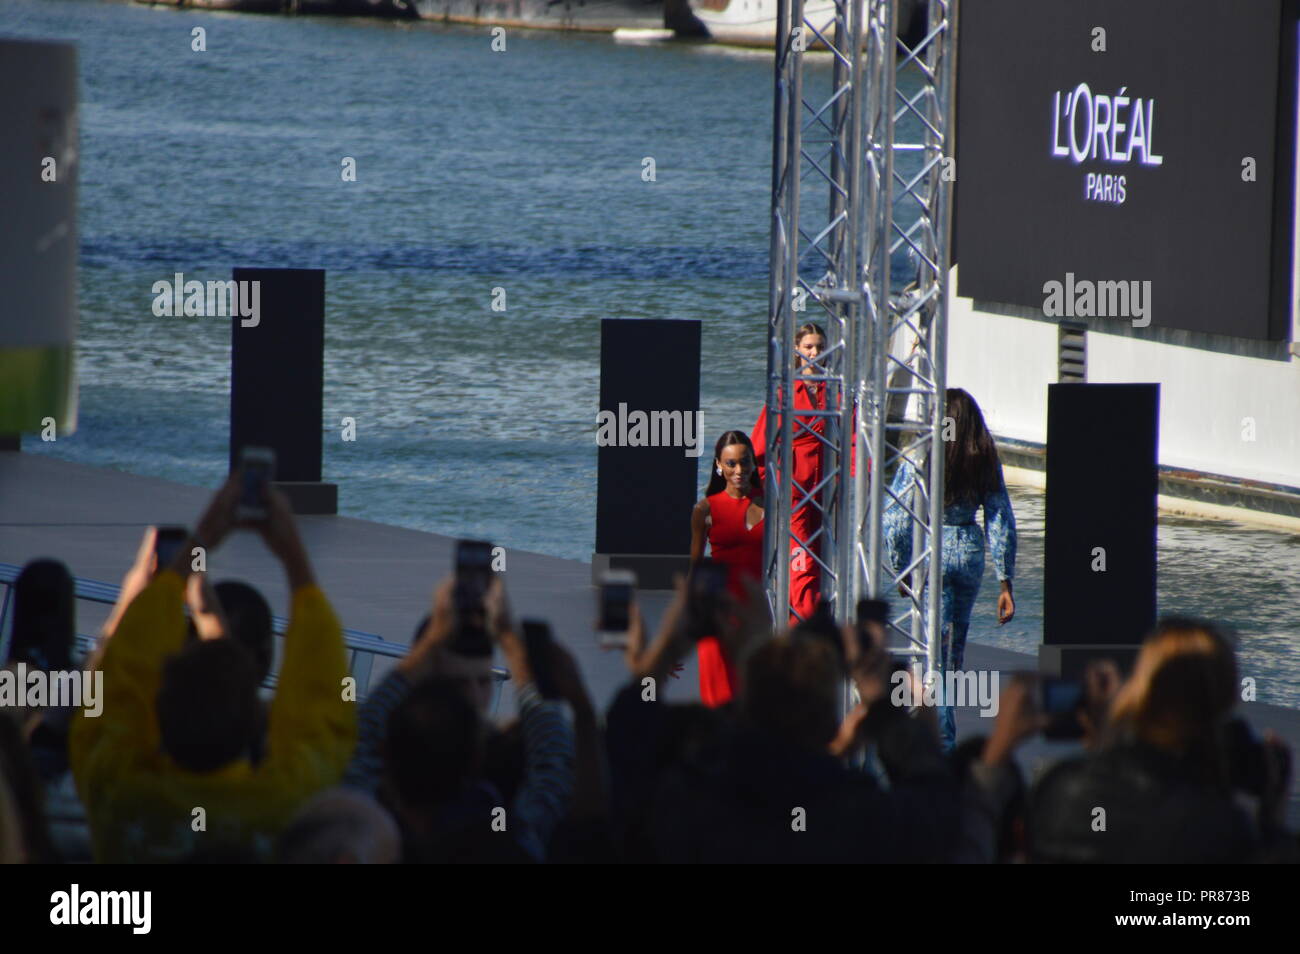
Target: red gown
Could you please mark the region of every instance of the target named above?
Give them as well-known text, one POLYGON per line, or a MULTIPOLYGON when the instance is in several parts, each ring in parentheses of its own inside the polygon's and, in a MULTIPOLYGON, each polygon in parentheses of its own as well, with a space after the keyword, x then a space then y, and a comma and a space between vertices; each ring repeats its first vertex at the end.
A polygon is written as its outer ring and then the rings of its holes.
MULTIPOLYGON (((823 478, 822 457, 823 442, 819 436, 824 434, 827 420, 824 416, 796 416, 793 426, 792 507, 796 505, 803 493, 815 487, 823 478)), ((791 539, 790 601, 792 610, 804 619, 810 618, 820 595, 820 566, 812 555, 819 551, 815 541, 801 554, 799 544, 791 539)), ((808 502, 792 512, 790 529, 801 541, 809 541, 821 524, 820 511, 808 502)), ((815 400, 803 381, 796 381, 794 387, 794 405, 795 409, 824 410, 826 406, 826 384, 818 388, 815 400)), ((764 479, 767 419, 764 405, 751 436, 759 468, 760 479, 764 479)), ((798 621, 792 611, 790 619, 791 625, 798 621)))
MULTIPOLYGON (((751 528, 746 528, 746 516, 752 501, 763 503, 758 493, 736 499, 724 490, 707 498, 711 519, 708 536, 711 557, 716 562, 726 566, 728 573, 727 592, 740 602, 749 599, 744 584, 745 579, 759 580, 762 573, 763 518, 751 528)), ((727 657, 717 637, 704 637, 697 645, 701 699, 707 706, 721 706, 732 699, 737 684, 734 662, 727 657)))

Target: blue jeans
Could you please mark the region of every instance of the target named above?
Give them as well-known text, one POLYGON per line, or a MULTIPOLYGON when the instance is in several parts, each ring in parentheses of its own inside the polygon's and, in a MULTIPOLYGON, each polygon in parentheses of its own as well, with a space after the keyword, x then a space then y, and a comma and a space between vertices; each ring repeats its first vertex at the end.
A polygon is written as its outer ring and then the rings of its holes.
MULTIPOLYGON (((963 669, 964 652, 969 626, 969 614, 961 622, 945 622, 942 631, 941 646, 940 674, 963 669)), ((944 699, 945 704, 939 707, 939 729, 941 746, 945 753, 952 751, 956 743, 955 709, 950 700, 944 699)), ((945 588, 944 603, 948 602, 948 589, 945 588)))

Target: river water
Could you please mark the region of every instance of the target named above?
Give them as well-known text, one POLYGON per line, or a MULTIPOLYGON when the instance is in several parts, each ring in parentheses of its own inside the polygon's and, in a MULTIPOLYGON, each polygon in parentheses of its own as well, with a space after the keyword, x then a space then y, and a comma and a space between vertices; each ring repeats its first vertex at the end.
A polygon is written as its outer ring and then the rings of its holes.
MULTIPOLYGON (((228 278, 233 265, 327 268, 324 477, 339 484, 342 514, 587 560, 593 547, 600 318, 695 318, 703 321, 702 404, 706 437, 729 427, 752 427, 763 394, 772 113, 771 56, 692 45, 625 46, 604 37, 510 30, 505 53, 493 53, 486 28, 182 11, 85 0, 0 0, 0 35, 75 41, 81 68, 80 422, 78 432, 47 445, 28 437, 29 451, 207 486, 220 482, 228 459, 229 320, 153 316, 151 285, 178 272, 199 280, 228 278), (207 52, 190 49, 194 27, 204 27, 207 52), (491 310, 494 287, 506 289, 506 312, 491 310), (356 182, 342 181, 343 157, 356 160, 356 182), (343 417, 356 420, 356 441, 341 440, 343 417), (656 182, 641 179, 645 157, 655 159, 656 182)), ((1300 536, 1178 518, 1161 518, 1160 610, 1211 615, 1239 629, 1243 673, 1257 677, 1262 701, 1299 705, 1300 536)), ((1032 653, 1041 634, 1042 495, 1014 489, 1021 539, 1015 621, 996 627, 991 569, 973 622, 972 639, 1032 653)))

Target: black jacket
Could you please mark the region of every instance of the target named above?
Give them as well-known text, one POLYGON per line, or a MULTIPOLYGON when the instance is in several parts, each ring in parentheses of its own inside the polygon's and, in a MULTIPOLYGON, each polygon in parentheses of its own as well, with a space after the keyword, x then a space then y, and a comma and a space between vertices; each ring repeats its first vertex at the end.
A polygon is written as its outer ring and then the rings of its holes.
POLYGON ((1250 861, 1259 847, 1253 824, 1225 785, 1211 777, 1195 763, 1139 743, 1126 743, 1099 753, 1064 761, 1051 769, 1036 785, 1031 798, 1028 831, 1033 862, 1109 863, 1237 863, 1250 861))
POLYGON ((877 726, 877 741, 892 784, 886 792, 872 776, 851 768, 827 754, 800 749, 741 723, 731 725, 664 774, 656 794, 652 830, 661 862, 764 862, 803 863, 924 862, 945 860, 955 841, 959 814, 955 780, 933 739, 921 724, 904 716, 877 726))

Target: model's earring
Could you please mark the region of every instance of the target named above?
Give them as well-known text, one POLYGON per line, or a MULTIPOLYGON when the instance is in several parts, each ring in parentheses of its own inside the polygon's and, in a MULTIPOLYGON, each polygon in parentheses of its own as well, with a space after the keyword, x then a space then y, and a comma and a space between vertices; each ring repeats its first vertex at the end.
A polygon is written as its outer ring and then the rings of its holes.
POLYGON ((716 472, 718 475, 722 475, 722 472, 720 467, 715 467, 716 472))

